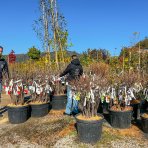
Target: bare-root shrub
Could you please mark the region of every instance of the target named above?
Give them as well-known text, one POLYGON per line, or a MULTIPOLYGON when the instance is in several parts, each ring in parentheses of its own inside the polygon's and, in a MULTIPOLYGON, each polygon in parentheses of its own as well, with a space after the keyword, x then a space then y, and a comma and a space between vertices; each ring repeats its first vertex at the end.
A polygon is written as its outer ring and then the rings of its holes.
POLYGON ((74 97, 79 97, 79 107, 81 111, 83 116, 87 118, 88 118, 92 117, 97 116, 97 112, 100 101, 99 92, 99 86, 98 89, 92 80, 93 79, 89 76, 83 76, 85 77, 81 77, 79 80, 75 80, 70 83, 70 85, 74 95, 74 97))
POLYGON ((108 65, 104 63, 94 63, 90 65, 90 72, 93 74, 97 75, 99 77, 107 77, 105 76, 109 75, 109 65, 108 65))

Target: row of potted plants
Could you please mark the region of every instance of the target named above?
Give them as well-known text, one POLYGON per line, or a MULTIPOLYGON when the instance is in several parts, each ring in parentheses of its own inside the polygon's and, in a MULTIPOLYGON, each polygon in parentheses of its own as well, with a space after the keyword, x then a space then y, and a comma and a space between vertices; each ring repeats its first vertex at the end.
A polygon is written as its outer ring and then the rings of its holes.
MULTIPOLYGON (((97 112, 100 103, 105 100, 109 105, 110 123, 112 127, 124 129, 125 128, 129 128, 131 125, 133 110, 133 106, 132 108, 131 103, 133 100, 137 100, 137 95, 143 91, 143 97, 144 95, 146 102, 147 100, 148 94, 148 90, 147 88, 143 88, 137 89, 136 85, 140 86, 141 84, 137 84, 133 83, 132 85, 120 84, 121 83, 109 84, 110 83, 106 79, 99 77, 101 76, 94 75, 90 74, 92 75, 86 75, 83 77, 81 77, 79 81, 75 81, 71 82, 71 89, 72 89, 74 93, 73 94, 75 98, 79 96, 79 106, 81 114, 78 114, 76 117, 77 127, 79 139, 83 142, 89 143, 93 143, 99 140, 101 136, 102 128, 103 116, 97 112)), ((142 114, 142 119, 146 119, 144 121, 142 120, 143 131, 147 133, 148 126, 147 128, 148 123, 144 123, 148 121, 146 117, 146 112, 143 116, 142 114)))
POLYGON ((66 89, 65 90, 65 86, 63 83, 62 84, 60 79, 58 80, 56 79, 54 80, 46 76, 45 78, 44 78, 40 76, 35 77, 37 78, 31 79, 16 79, 18 80, 13 79, 5 85, 5 89, 10 96, 11 98, 11 104, 7 105, 9 121, 12 123, 22 123, 26 121, 30 116, 33 117, 42 117, 48 114, 51 104, 53 109, 64 109, 66 105, 66 95, 64 94, 66 89), (57 92, 57 87, 60 87, 60 91, 57 92))
MULTIPOLYGON (((126 128, 130 127, 132 118, 133 110, 131 103, 137 101, 137 99, 145 98, 146 102, 148 101, 148 91, 147 86, 140 83, 134 80, 130 81, 118 81, 114 82, 114 83, 107 78, 102 75, 94 73, 88 73, 90 74, 85 74, 77 81, 73 81, 68 85, 71 87, 72 91, 73 98, 79 100, 79 104, 80 114, 76 115, 77 128, 78 132, 79 139, 83 142, 89 143, 93 143, 97 141, 101 138, 102 129, 102 125, 104 117, 100 114, 98 114, 98 109, 101 102, 107 102, 110 115, 110 123, 113 127, 118 128, 126 128)), ((44 108, 49 108, 50 96, 55 96, 52 97, 53 107, 55 104, 55 109, 58 109, 57 106, 59 106, 59 109, 64 109, 64 107, 66 100, 66 96, 64 96, 65 101, 61 101, 61 94, 66 93, 65 85, 61 82, 64 82, 56 76, 49 77, 38 77, 34 79, 30 79, 18 80, 10 83, 10 94, 13 104, 13 106, 9 105, 8 110, 8 116, 9 114, 9 110, 15 106, 17 106, 17 110, 19 107, 19 105, 23 105, 24 110, 29 113, 29 106, 27 109, 28 103, 31 108, 31 112, 32 116, 42 116, 42 111, 44 116, 46 114, 49 112, 44 108), (27 102, 23 102, 25 87, 29 90, 31 97, 27 102), (45 107, 36 107, 41 104, 45 107), (40 108, 41 115, 38 114, 40 108), (17 89, 19 90, 17 94, 17 89), (60 95, 60 97, 56 97, 60 95)), ((148 128, 147 125, 147 112, 141 116, 142 122, 143 129, 146 133, 148 128)), ((15 118, 18 113, 18 109, 16 114, 14 113, 15 118)), ((29 117, 28 114, 26 119, 29 117)), ((25 115, 26 113, 22 113, 25 115)))

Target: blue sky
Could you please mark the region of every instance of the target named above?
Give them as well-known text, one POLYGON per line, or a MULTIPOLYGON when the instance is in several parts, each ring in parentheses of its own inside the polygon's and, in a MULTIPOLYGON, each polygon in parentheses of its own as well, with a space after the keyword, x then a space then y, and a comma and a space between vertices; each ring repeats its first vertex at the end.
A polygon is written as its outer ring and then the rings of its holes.
MULTIPOLYGON (((112 55, 120 53, 122 46, 130 46, 132 41, 134 42, 144 38, 144 37, 148 36, 148 12, 147 8, 148 4, 148 0, 59 0, 59 4, 60 12, 62 12, 66 19, 69 33, 69 38, 72 42, 74 46, 69 49, 74 51, 81 52, 86 50, 89 48, 104 48, 109 50, 112 55), (140 32, 139 38, 134 38, 133 32, 140 32)), ((42 46, 40 40, 37 38, 32 26, 34 22, 38 17, 39 14, 38 9, 38 0, 0 0, 0 43, 4 48, 4 54, 8 54, 12 49, 17 53, 27 53, 28 49, 34 45, 36 47, 42 50, 42 46)))

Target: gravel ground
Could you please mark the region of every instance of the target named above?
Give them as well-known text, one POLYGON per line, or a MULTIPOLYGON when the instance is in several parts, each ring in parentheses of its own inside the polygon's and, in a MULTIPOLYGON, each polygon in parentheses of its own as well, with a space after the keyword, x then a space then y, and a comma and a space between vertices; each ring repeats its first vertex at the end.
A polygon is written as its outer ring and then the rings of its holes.
POLYGON ((105 145, 101 143, 100 145, 99 143, 99 141, 97 145, 93 145, 78 143, 74 142, 76 138, 75 136, 68 136, 64 138, 63 138, 58 141, 57 142, 54 146, 53 148, 78 148, 82 147, 87 148, 147 148, 148 146, 148 142, 145 140, 141 142, 139 140, 131 138, 122 137, 122 139, 118 140, 110 141, 112 142, 106 143, 109 145, 105 145))
POLYGON ((49 148, 47 147, 56 148, 128 148, 147 148, 148 144, 148 139, 147 134, 143 134, 137 127, 133 126, 129 129, 125 130, 120 130, 111 128, 107 123, 104 123, 103 128, 103 132, 102 137, 99 142, 94 145, 87 144, 81 143, 78 139, 76 131, 74 127, 74 122, 73 118, 65 117, 61 115, 55 115, 51 113, 51 114, 48 115, 42 118, 36 119, 37 118, 30 119, 25 123, 17 125, 13 125, 9 123, 7 118, 5 117, 4 116, 2 120, 0 120, 0 148, 14 148, 18 147, 23 148, 49 148))
POLYGON ((140 141, 140 140, 135 139, 131 138, 125 138, 127 137, 123 138, 122 140, 112 141, 111 143, 111 147, 114 148, 147 148, 148 146, 148 142, 145 140, 140 141))
MULTIPOLYGON (((7 113, 8 112, 4 112, 3 117, 0 117, 0 148, 55 148, 147 148, 148 146, 148 134, 144 134, 138 126, 132 125, 131 128, 123 130, 115 129, 113 129, 106 120, 103 125, 103 130, 102 137, 99 142, 98 142, 94 145, 87 144, 81 143, 78 139, 75 127, 74 128, 75 121, 73 117, 69 117, 63 116, 63 111, 50 111, 50 112, 47 116, 40 118, 30 118, 27 122, 20 124, 10 124, 8 120, 7 113)), ((3 95, 2 103, 1 105, 3 106, 7 104, 10 100, 11 99, 7 96, 3 95)))
POLYGON ((131 128, 122 130, 117 129, 113 129, 107 122, 104 122, 102 137, 99 142, 98 142, 94 145, 86 144, 82 143, 78 140, 77 133, 75 132, 71 135, 69 135, 63 138, 59 139, 53 147, 54 148, 147 148, 148 146, 148 134, 145 134, 136 127, 132 125, 131 128))
POLYGON ((0 118, 0 148, 11 148, 15 147, 26 148, 38 147, 40 148, 44 147, 46 147, 44 148, 53 146, 56 142, 58 140, 66 134, 68 134, 69 133, 64 131, 67 126, 68 128, 70 124, 73 119, 68 117, 63 116, 63 111, 61 112, 55 112, 51 111, 47 116, 40 118, 31 118, 27 121, 25 123, 19 124, 10 124, 8 120, 7 114, 6 112, 2 118, 0 118))
POLYGON ((0 108, 4 106, 5 106, 11 102, 10 96, 3 93, 1 97, 3 97, 1 99, 0 108))

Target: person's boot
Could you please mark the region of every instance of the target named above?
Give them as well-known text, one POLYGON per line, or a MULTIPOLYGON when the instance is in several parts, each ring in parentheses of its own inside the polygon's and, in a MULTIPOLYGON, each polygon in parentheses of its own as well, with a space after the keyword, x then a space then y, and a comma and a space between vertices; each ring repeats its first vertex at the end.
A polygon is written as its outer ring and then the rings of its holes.
POLYGON ((72 112, 72 115, 75 116, 80 112, 72 112))
POLYGON ((63 114, 64 115, 71 116, 73 114, 69 113, 71 114, 67 114, 65 111, 63 114))

